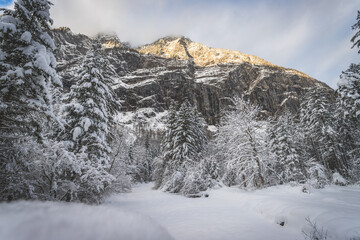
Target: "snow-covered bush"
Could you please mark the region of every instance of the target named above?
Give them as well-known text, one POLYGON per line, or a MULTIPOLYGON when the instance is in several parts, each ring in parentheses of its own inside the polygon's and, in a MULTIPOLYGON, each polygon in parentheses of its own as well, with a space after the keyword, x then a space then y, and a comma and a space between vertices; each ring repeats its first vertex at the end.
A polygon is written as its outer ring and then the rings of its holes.
POLYGON ((334 184, 338 185, 343 186, 347 185, 347 180, 337 172, 336 172, 332 174, 332 184, 334 184))
POLYGON ((214 158, 208 157, 210 158, 205 158, 198 164, 188 170, 184 179, 184 185, 181 190, 182 194, 186 196, 197 196, 201 192, 205 191, 217 185, 218 185, 218 178, 219 176, 217 170, 217 166, 215 166, 214 158))
POLYGON ((171 193, 179 193, 184 185, 184 175, 185 171, 184 170, 182 171, 176 171, 174 172, 170 175, 168 175, 168 173, 166 178, 164 178, 164 182, 165 182, 161 188, 161 190, 170 192, 171 193))
POLYGON ((328 185, 329 181, 328 173, 325 167, 321 164, 316 162, 312 159, 310 159, 307 168, 308 174, 308 178, 307 183, 311 185, 312 187, 317 188, 323 188, 327 183, 328 185))

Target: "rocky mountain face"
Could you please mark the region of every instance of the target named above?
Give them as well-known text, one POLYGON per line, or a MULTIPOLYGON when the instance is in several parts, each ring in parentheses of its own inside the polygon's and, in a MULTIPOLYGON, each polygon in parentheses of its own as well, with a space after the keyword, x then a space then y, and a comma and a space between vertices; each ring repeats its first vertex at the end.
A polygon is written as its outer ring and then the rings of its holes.
POLYGON ((137 121, 154 128, 159 127, 158 123, 154 123, 159 117, 164 116, 172 100, 179 104, 186 98, 190 100, 203 115, 209 125, 215 125, 219 123, 221 115, 231 103, 231 99, 236 96, 243 96, 253 102, 262 106, 264 115, 271 116, 279 114, 285 110, 297 112, 301 98, 310 87, 323 87, 332 91, 328 86, 298 71, 277 66, 257 57, 230 50, 211 48, 183 37, 169 37, 163 38, 151 44, 143 46, 137 49, 130 48, 128 44, 121 42, 115 35, 98 35, 96 39, 79 34, 74 34, 67 28, 61 28, 52 30, 53 37, 58 48, 56 55, 58 62, 58 72, 67 89, 72 83, 72 79, 86 53, 90 48, 93 41, 97 39, 101 41, 105 49, 105 56, 110 62, 117 75, 113 76, 114 84, 113 88, 122 102, 122 112, 119 119, 126 123, 137 121))

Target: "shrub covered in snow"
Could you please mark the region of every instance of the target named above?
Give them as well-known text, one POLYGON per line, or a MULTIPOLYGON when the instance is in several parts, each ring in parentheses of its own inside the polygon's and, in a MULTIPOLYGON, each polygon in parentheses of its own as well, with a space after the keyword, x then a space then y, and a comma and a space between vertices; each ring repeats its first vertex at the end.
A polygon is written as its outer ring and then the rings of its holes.
POLYGON ((347 185, 347 180, 337 172, 336 172, 332 174, 332 183, 338 185, 343 186, 347 185))

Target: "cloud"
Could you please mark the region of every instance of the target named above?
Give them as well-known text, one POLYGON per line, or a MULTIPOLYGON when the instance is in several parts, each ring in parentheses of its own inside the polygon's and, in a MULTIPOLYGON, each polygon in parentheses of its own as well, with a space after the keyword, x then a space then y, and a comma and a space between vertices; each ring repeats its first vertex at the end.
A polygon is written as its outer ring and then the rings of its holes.
POLYGON ((238 50, 249 54, 253 54, 279 65, 297 69, 328 83, 335 88, 333 81, 349 63, 355 59, 356 51, 347 49, 346 41, 352 36, 351 25, 355 23, 357 9, 360 9, 360 4, 358 0, 349 0, 345 1, 331 0, 305 1, 283 0, 236 1, 230 0, 218 1, 210 0, 184 1, 166 0, 75 0, 53 0, 54 5, 51 11, 56 26, 69 26, 74 32, 94 35, 99 32, 115 31, 122 41, 128 41, 136 46, 152 42, 161 37, 168 35, 184 35, 195 41, 203 43, 210 46, 238 50))

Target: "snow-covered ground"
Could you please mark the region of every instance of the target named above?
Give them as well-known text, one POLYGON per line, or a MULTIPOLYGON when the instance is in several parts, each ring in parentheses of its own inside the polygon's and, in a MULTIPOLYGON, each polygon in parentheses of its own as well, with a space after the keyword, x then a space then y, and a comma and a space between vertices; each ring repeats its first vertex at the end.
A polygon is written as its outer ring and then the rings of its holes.
POLYGON ((153 220, 145 216, 128 211, 123 208, 108 206, 91 206, 82 204, 49 202, 27 201, 19 201, 17 202, 0 204, 0 240, 169 240, 173 239, 166 230, 153 220))
POLYGON ((178 195, 152 190, 153 184, 141 184, 134 187, 132 193, 117 194, 109 197, 102 206, 91 206, 82 204, 66 203, 20 201, 0 204, 0 240, 48 240, 52 239, 71 240, 142 240, 151 239, 158 240, 175 239, 179 240, 186 239, 194 240, 199 239, 209 240, 214 239, 226 240, 230 239, 259 240, 303 240, 302 230, 307 226, 305 218, 309 218, 328 233, 328 240, 360 240, 360 186, 352 186, 344 187, 332 186, 319 190, 312 190, 308 193, 302 193, 302 187, 279 186, 251 192, 225 187, 210 191, 208 198, 188 198, 178 195), (279 226, 279 222, 284 222, 284 226, 279 226))
POLYGON ((360 186, 354 186, 344 187, 332 186, 319 190, 313 190, 309 193, 302 193, 302 186, 278 186, 252 192, 244 191, 237 188, 223 188, 211 191, 209 198, 200 198, 194 199, 172 194, 151 190, 152 184, 143 184, 134 187, 133 192, 129 194, 114 195, 107 200, 106 205, 134 211, 140 214, 148 216, 155 220, 168 230, 173 237, 178 240, 189 239, 193 240, 200 239, 217 239, 225 240, 229 239, 262 240, 266 239, 287 240, 305 239, 301 230, 307 230, 306 218, 308 217, 320 227, 327 231, 328 239, 360 239, 360 186), (282 221, 286 222, 283 227, 276 223, 282 221))

